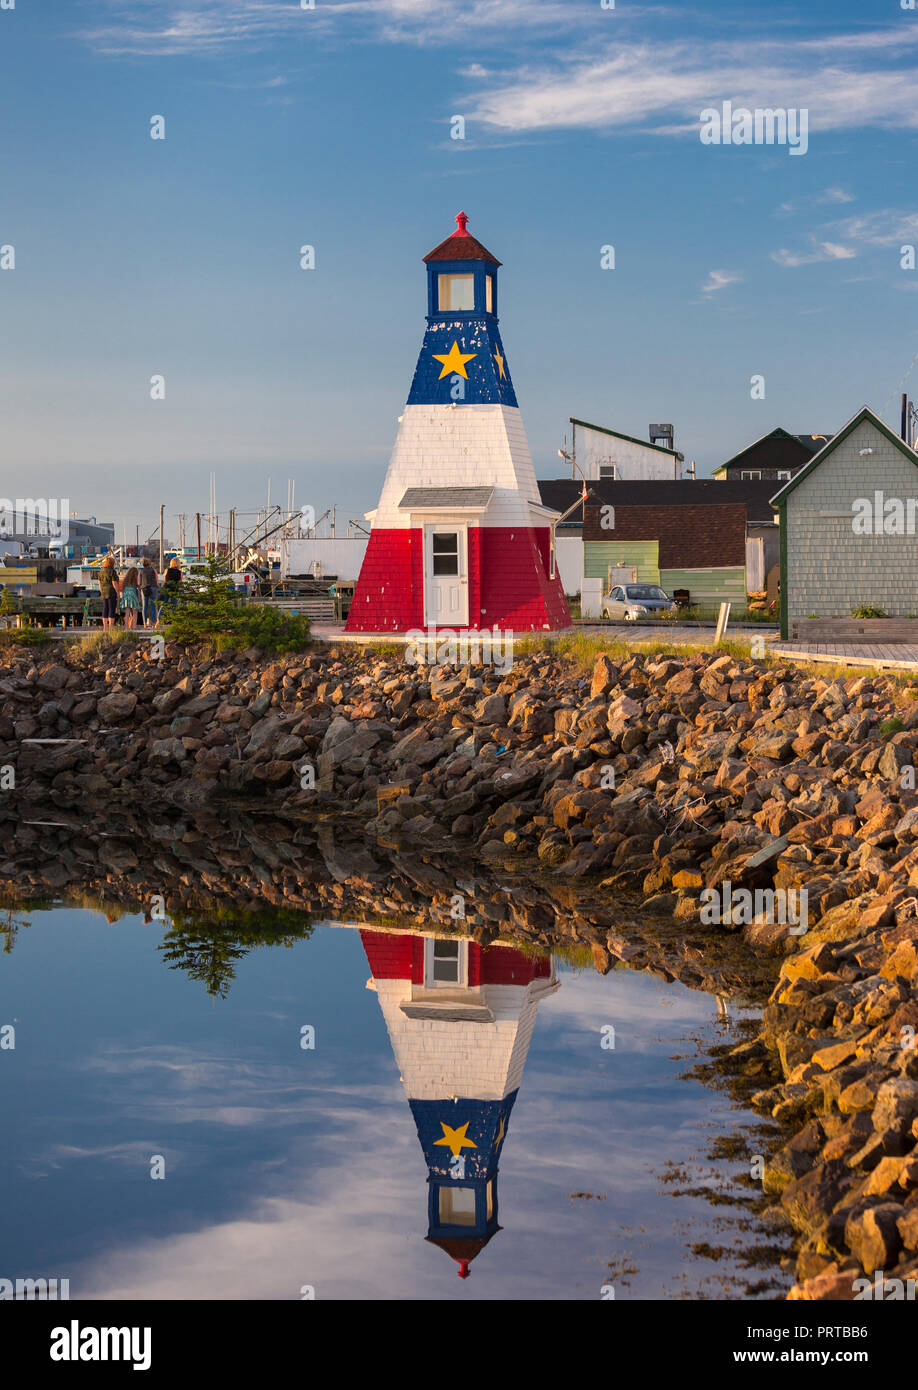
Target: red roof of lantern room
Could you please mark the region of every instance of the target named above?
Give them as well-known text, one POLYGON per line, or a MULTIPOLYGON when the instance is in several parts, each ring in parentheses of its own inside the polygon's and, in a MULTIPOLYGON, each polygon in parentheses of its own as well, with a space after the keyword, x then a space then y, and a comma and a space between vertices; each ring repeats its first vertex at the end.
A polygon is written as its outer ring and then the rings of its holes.
POLYGON ((463 260, 486 260, 497 266, 502 265, 480 242, 467 231, 467 215, 461 211, 456 217, 457 229, 431 252, 423 258, 424 262, 463 260))
POLYGON ((445 1251, 458 1265, 457 1276, 463 1279, 470 1277, 471 1271, 469 1267, 472 1261, 489 1242, 496 1230, 484 1237, 472 1238, 424 1237, 428 1242, 437 1246, 445 1251))

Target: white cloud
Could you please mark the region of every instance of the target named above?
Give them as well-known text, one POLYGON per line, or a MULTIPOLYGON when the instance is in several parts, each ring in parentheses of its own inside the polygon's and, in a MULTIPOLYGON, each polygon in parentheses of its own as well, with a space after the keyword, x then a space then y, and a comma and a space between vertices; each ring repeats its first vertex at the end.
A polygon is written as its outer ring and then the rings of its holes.
POLYGON ((854 196, 840 187, 832 187, 825 190, 818 201, 822 202, 839 203, 843 204, 854 201, 854 196))
POLYGON ((518 131, 566 128, 625 129, 651 125, 657 134, 699 131, 701 110, 727 100, 746 107, 808 109, 810 131, 844 129, 870 124, 918 128, 918 106, 914 103, 915 66, 911 59, 918 31, 894 31, 861 36, 857 45, 837 44, 829 62, 825 42, 776 37, 758 41, 662 42, 619 41, 614 47, 541 65, 528 64, 498 84, 478 92, 472 114, 500 129, 518 131), (864 64, 864 50, 888 50, 878 67, 864 64))
MULTIPOLYGON (((318 35, 397 44, 442 45, 473 39, 480 52, 482 36, 506 35, 517 65, 500 75, 475 60, 445 74, 450 81, 462 77, 478 89, 462 96, 474 118, 498 131, 517 134, 554 129, 644 130, 659 136, 698 136, 701 110, 728 99, 747 107, 808 109, 810 133, 874 125, 918 129, 918 104, 914 103, 918 25, 803 39, 791 28, 759 39, 738 38, 666 40, 668 13, 662 6, 643 6, 639 13, 603 12, 597 4, 573 5, 565 0, 467 0, 460 6, 453 0, 318 0, 314 9, 304 10, 292 0, 164 0, 154 5, 136 0, 108 0, 108 18, 80 35, 96 52, 114 56, 214 55, 238 49, 250 53, 301 39, 305 46, 318 35), (547 51, 529 48, 530 58, 522 59, 527 41, 542 42, 559 34, 565 37, 547 51), (635 37, 635 25, 655 26, 651 41, 635 37)), ((851 195, 838 188, 826 190, 825 201, 850 201, 851 195)))
POLYGON ((819 233, 810 233, 808 248, 794 250, 784 247, 772 253, 772 259, 779 265, 789 268, 826 261, 854 259, 862 249, 896 248, 906 244, 918 245, 918 212, 904 212, 900 210, 882 209, 872 213, 854 216, 823 226, 819 233))
POLYGON ((827 242, 819 242, 810 237, 811 250, 794 252, 784 247, 772 254, 772 259, 778 264, 786 268, 796 268, 803 265, 842 259, 850 259, 856 256, 856 251, 851 248, 827 242))
POLYGON ((855 257, 857 253, 854 249, 827 241, 819 243, 819 248, 828 259, 850 259, 855 257))
POLYGON ((543 0, 535 5, 529 0, 469 0, 461 6, 446 0, 317 0, 313 9, 304 9, 294 0, 168 0, 152 5, 133 0, 109 0, 110 19, 82 31, 82 37, 98 52, 114 56, 207 55, 242 46, 250 52, 301 36, 307 40, 318 32, 328 32, 349 22, 351 35, 359 39, 374 38, 395 43, 443 43, 465 33, 471 35, 500 30, 541 33, 571 25, 572 8, 560 0, 543 0))
POLYGON ((918 242, 918 212, 905 212, 897 210, 883 209, 870 214, 851 217, 836 224, 838 231, 848 239, 873 247, 887 247, 918 242))
POLYGON ((718 291, 731 285, 742 281, 744 277, 740 272, 718 269, 710 270, 706 283, 702 286, 703 293, 708 294, 718 291))

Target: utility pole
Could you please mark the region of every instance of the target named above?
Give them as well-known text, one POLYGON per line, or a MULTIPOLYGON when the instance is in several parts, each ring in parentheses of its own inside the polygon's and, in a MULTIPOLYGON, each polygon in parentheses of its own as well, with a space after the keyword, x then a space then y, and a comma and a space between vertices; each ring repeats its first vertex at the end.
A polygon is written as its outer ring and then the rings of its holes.
POLYGON ((198 562, 200 562, 201 556, 201 516, 200 512, 196 512, 197 549, 197 556, 198 562))
POLYGON ((162 574, 164 566, 164 504, 161 504, 160 511, 160 520, 159 529, 160 533, 159 540, 159 569, 162 574))

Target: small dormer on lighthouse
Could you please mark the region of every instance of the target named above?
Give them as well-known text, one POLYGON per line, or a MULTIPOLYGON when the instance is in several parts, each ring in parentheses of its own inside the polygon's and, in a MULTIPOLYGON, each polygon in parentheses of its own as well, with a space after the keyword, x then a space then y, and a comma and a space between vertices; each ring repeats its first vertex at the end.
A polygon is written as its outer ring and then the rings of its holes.
POLYGON ((498 324, 498 260, 468 230, 468 217, 460 212, 456 230, 424 258, 427 271, 427 328, 377 509, 369 514, 371 535, 347 622, 348 631, 371 632, 447 629, 553 630, 570 625, 570 615, 553 559, 551 524, 558 515, 541 505, 532 462, 498 324))

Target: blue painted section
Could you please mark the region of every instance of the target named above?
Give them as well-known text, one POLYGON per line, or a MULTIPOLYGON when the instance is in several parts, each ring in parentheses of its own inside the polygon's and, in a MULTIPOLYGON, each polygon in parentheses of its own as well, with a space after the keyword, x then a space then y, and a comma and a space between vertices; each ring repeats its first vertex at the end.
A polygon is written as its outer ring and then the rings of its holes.
POLYGON ((437 315, 430 319, 406 404, 501 404, 516 408, 517 402, 496 319, 488 315, 478 317, 453 311, 448 315, 437 315), (461 354, 475 354, 472 359, 464 363, 467 379, 452 372, 441 378, 443 365, 433 354, 448 355, 455 341, 461 354), (495 352, 502 356, 504 376, 501 377, 495 352))
POLYGON ((409 1100, 429 1173, 432 1178, 470 1184, 486 1180, 496 1173, 500 1155, 509 1125, 509 1117, 518 1092, 514 1091, 502 1100, 487 1101, 463 1098, 431 1101, 409 1100), (436 1142, 444 1137, 443 1123, 455 1131, 468 1122, 465 1136, 475 1144, 475 1149, 465 1148, 460 1152, 465 1159, 465 1174, 461 1180, 452 1178, 450 1168, 453 1156, 449 1148, 436 1142), (504 1132, 498 1140, 502 1120, 504 1132))
POLYGON ((518 1092, 514 1091, 498 1102, 463 1098, 440 1101, 409 1101, 428 1168, 428 1239, 485 1239, 498 1229, 497 1177, 499 1160, 509 1125, 509 1117, 518 1092), (445 1224, 440 1218, 440 1195, 442 1188, 458 1188, 474 1192, 475 1223, 445 1224), (460 1153, 465 1160, 464 1172, 458 1177, 452 1169, 453 1155, 449 1147, 436 1144, 444 1135, 443 1124, 456 1131, 467 1123, 465 1137, 475 1144, 475 1149, 463 1148, 460 1153), (488 1189, 491 1185, 491 1210, 488 1212, 488 1189))
POLYGON ((480 259, 450 261, 439 260, 428 264, 428 324, 408 399, 407 404, 501 404, 517 408, 517 402, 498 327, 498 273, 495 263, 480 259), (472 274, 474 282, 474 309, 465 311, 451 309, 439 312, 439 275, 465 275, 472 274), (461 354, 475 354, 464 366, 467 377, 451 371, 441 378, 444 365, 433 354, 448 355, 454 342, 461 354), (491 310, 487 309, 487 278, 491 280, 491 310))

